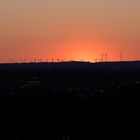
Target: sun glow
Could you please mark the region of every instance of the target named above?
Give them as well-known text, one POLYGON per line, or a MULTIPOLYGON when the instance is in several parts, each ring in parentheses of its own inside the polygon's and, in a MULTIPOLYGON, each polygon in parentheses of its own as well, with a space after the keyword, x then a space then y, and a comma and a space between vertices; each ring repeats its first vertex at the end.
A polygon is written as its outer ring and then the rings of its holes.
POLYGON ((63 56, 64 60, 68 60, 83 61, 88 61, 92 62, 94 61, 96 56, 95 54, 97 53, 93 48, 93 43, 91 42, 78 41, 74 42, 67 42, 63 44, 60 44, 58 48, 59 53, 58 57, 63 56))
POLYGON ((92 52, 84 52, 80 51, 82 52, 77 52, 74 54, 73 55, 73 59, 77 61, 88 61, 93 62, 95 60, 94 55, 92 52))

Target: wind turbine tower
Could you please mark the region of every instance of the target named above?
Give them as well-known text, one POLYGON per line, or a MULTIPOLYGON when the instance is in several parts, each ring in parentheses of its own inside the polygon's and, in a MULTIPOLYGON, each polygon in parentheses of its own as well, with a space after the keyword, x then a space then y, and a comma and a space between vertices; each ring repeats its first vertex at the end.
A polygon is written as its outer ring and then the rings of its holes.
POLYGON ((105 62, 107 62, 108 55, 106 53, 105 56, 105 62))
POLYGON ((120 56, 120 60, 122 63, 123 59, 123 52, 121 50, 120 56))

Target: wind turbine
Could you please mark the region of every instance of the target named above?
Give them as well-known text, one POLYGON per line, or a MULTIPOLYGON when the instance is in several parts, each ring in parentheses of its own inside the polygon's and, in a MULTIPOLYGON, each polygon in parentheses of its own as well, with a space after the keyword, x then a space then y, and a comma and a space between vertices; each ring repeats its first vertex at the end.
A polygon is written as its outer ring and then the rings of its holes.
POLYGON ((122 63, 123 59, 123 53, 121 49, 120 56, 120 60, 122 63))
POLYGON ((108 54, 105 54, 105 62, 109 61, 108 60, 107 57, 108 59, 108 54))

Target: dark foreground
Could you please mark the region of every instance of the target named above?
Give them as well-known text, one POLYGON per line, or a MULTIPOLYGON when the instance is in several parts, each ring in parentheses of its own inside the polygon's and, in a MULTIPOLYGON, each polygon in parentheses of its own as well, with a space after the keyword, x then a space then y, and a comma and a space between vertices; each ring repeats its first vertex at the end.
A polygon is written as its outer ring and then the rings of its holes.
POLYGON ((40 64, 24 64, 4 65, 0 65, 0 126, 2 129, 0 132, 0 139, 13 139, 18 140, 22 139, 55 140, 75 140, 82 139, 86 140, 91 139, 103 139, 107 138, 124 140, 129 138, 134 139, 135 136, 140 133, 140 62, 114 63, 103 63, 99 64, 81 63, 76 63, 68 63, 50 64, 46 63, 40 64))

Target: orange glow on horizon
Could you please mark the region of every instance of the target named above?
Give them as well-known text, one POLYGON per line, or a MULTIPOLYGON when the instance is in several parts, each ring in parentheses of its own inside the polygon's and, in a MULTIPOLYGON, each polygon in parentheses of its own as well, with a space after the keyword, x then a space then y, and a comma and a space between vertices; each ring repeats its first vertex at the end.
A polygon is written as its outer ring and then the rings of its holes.
POLYGON ((90 62, 101 61, 101 53, 107 53, 108 55, 108 61, 119 61, 119 52, 116 53, 116 51, 117 45, 106 43, 102 43, 95 41, 87 40, 83 41, 79 40, 78 41, 74 41, 62 43, 55 43, 50 45, 49 48, 46 48, 47 45, 45 44, 40 44, 32 45, 32 50, 28 51, 28 52, 23 58, 23 56, 20 58, 13 58, 14 61, 21 62, 19 61, 24 62, 24 61, 29 62, 34 61, 38 62, 39 61, 43 61, 43 62, 47 61, 51 62, 52 60, 55 61, 73 61, 88 61, 90 62), (110 45, 115 46, 113 51, 113 49, 108 49, 110 45), (41 49, 38 49, 39 48, 41 49))

